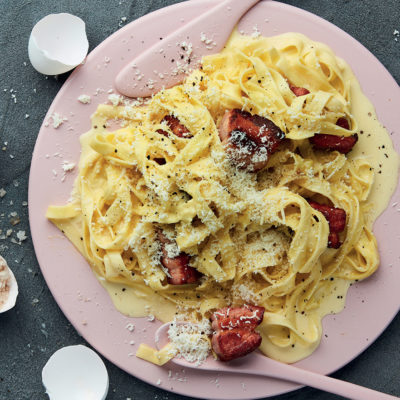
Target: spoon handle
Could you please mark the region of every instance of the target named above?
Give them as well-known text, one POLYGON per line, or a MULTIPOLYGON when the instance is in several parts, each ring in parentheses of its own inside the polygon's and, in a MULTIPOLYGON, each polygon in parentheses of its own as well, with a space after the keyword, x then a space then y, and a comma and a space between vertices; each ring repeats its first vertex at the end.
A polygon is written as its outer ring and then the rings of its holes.
MULTIPOLYGON (((354 384, 300 368, 280 362, 264 356, 258 353, 253 353, 245 357, 226 363, 217 361, 210 357, 206 363, 196 366, 188 362, 182 358, 174 358, 172 362, 182 367, 195 368, 206 371, 225 372, 248 375, 257 375, 302 384, 345 397, 354 400, 392 400, 400 398, 354 384)), ((156 342, 159 349, 168 342, 168 335, 169 323, 164 323, 157 331, 155 335, 156 342)))
POLYGON ((241 372, 249 374, 254 374, 276 378, 307 385, 328 392, 332 393, 354 400, 390 400, 399 399, 399 397, 390 395, 367 388, 348 382, 329 377, 324 375, 298 368, 294 366, 268 360, 273 362, 268 367, 268 369, 265 369, 265 363, 263 369, 252 367, 251 371, 243 369, 241 372))
MULTIPOLYGON (((194 68, 203 55, 214 54, 222 49, 240 18, 253 6, 261 0, 222 0, 215 6, 176 30, 141 53, 124 67, 116 77, 115 84, 118 91, 127 97, 147 97, 164 87, 170 87, 181 82, 184 78, 186 69, 194 68)), ((169 21, 173 24, 177 21, 169 21)))

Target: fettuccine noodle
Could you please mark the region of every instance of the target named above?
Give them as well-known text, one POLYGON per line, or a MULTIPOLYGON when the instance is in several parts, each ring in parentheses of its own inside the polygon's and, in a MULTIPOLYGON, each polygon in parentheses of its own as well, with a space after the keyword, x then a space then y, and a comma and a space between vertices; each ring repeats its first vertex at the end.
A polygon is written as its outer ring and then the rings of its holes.
POLYGON ((209 318, 211 312, 223 306, 249 303, 265 307, 266 312, 259 330, 263 338, 261 349, 266 355, 287 362, 293 362, 308 355, 318 346, 321 336, 321 317, 332 310, 320 311, 325 298, 336 296, 336 288, 341 287, 343 295, 351 282, 369 277, 377 268, 379 261, 376 241, 366 220, 370 207, 368 199, 375 174, 366 157, 351 158, 336 151, 326 152, 313 149, 307 139, 319 133, 349 136, 359 131, 358 122, 353 115, 348 66, 327 47, 300 35, 286 34, 271 38, 251 38, 235 34, 221 53, 202 59, 202 69, 193 71, 181 85, 159 92, 142 106, 100 105, 92 118, 92 129, 81 137, 82 153, 72 202, 64 206, 50 206, 47 215, 68 237, 85 257, 96 274, 108 281, 122 283, 148 300, 154 296, 171 305, 188 320, 194 322, 209 318), (270 158, 267 167, 257 173, 237 169, 227 157, 218 135, 218 124, 226 110, 236 108, 271 119, 286 135, 286 140, 270 158), (159 227, 175 239, 179 251, 191 255, 191 265, 203 275, 196 285, 170 285, 160 261, 160 247, 156 232, 159 227), (327 248, 329 225, 323 214, 311 207, 306 199, 328 200, 336 207, 344 209, 347 215, 346 229, 340 236, 343 243, 339 249, 327 248), (174 135, 167 125, 160 122, 167 115, 174 115, 187 127, 193 138, 181 138, 174 135), (307 88, 310 93, 297 98, 289 88, 289 82, 295 86, 307 88), (119 120, 123 126, 113 131, 106 129, 109 120, 119 120), (350 131, 335 124, 340 117, 350 121, 350 131), (169 133, 168 137, 158 134, 159 128, 169 133), (154 159, 165 159, 164 165, 154 159))

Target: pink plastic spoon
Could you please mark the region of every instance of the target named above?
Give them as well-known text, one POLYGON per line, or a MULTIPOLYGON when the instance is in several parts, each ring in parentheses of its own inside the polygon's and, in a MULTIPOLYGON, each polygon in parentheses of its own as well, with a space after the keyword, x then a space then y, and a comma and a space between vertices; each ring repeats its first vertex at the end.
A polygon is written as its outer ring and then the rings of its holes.
MULTIPOLYGON (((216 6, 192 20, 146 50, 126 65, 116 77, 115 86, 120 93, 129 97, 147 97, 158 91, 164 87, 168 88, 179 83, 183 80, 186 73, 198 66, 202 56, 219 52, 223 47, 240 18, 253 6, 260 0, 225 0, 218 2, 216 6)), ((172 25, 177 21, 171 21, 172 25)))
MULTIPOLYGON (((233 373, 262 376, 284 380, 309 386, 345 397, 354 400, 392 400, 400 398, 354 384, 309 371, 290 365, 279 362, 255 352, 247 356, 230 362, 220 362, 210 357, 203 363, 199 365, 185 361, 185 359, 176 357, 170 361, 182 367, 209 371, 233 373)), ((169 343, 168 332, 171 323, 165 323, 155 332, 155 341, 158 349, 169 343)))

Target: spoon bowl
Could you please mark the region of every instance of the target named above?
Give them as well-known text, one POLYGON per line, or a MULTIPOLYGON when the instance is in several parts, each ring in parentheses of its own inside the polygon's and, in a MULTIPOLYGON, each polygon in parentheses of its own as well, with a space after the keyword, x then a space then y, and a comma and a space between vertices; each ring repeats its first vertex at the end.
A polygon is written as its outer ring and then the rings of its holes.
POLYGON ((181 82, 184 78, 186 73, 198 66, 202 56, 216 53, 222 50, 238 21, 244 14, 260 0, 226 0, 217 2, 217 5, 181 27, 146 50, 128 63, 118 74, 115 81, 115 86, 120 93, 128 97, 147 97, 160 90, 164 87, 168 88, 181 82))

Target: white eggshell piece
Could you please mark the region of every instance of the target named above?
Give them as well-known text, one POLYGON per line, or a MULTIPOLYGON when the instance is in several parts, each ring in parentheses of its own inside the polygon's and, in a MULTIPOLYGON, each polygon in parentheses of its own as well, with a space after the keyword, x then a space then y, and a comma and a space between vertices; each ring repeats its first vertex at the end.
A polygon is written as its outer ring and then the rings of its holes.
POLYGON ((32 30, 30 37, 28 46, 29 58, 34 68, 39 72, 48 75, 57 75, 71 70, 83 62, 87 54, 89 46, 85 30, 85 24, 83 20, 73 15, 65 13, 47 15, 36 24, 32 30))
POLYGON ((55 352, 50 358, 42 370, 42 381, 45 387, 50 400, 105 400, 107 395, 109 384, 108 374, 105 365, 99 356, 92 350, 82 345, 74 345, 65 347, 55 352))
POLYGON ((18 285, 15 277, 12 271, 8 266, 4 258, 0 256, 0 314, 7 311, 14 307, 18 294, 18 285))

